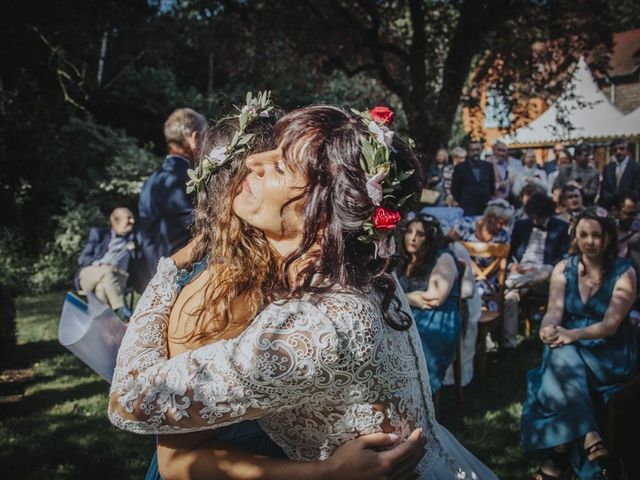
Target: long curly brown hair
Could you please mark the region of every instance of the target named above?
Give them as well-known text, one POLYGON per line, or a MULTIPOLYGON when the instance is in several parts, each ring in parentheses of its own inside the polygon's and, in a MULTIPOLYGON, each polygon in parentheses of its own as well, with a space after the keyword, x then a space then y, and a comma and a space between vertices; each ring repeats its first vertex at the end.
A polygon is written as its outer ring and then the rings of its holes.
MULTIPOLYGON (((232 208, 232 201, 239 186, 246 174, 245 158, 253 153, 271 149, 274 145, 274 124, 281 114, 272 111, 268 118, 258 118, 248 126, 246 132, 255 135, 249 148, 243 155, 238 155, 210 178, 203 192, 199 194, 195 211, 194 236, 198 238, 192 254, 192 262, 208 259, 207 272, 213 281, 207 282, 203 295, 204 300, 192 313, 196 318, 192 332, 181 340, 185 342, 202 342, 219 338, 228 328, 244 325, 250 322, 265 304, 264 292, 272 291, 277 278, 277 255, 266 240, 262 232, 249 225, 234 214, 232 208), (233 302, 243 296, 245 310, 242 318, 234 317, 233 302)), ((238 118, 229 118, 217 123, 206 132, 201 150, 204 154, 217 146, 228 144, 239 127, 238 118)))

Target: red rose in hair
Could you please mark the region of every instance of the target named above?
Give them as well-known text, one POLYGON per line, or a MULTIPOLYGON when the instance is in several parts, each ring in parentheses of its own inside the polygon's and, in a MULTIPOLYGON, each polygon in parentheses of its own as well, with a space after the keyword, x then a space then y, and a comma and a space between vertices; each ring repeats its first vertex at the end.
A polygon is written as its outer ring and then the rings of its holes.
POLYGON ((394 114, 393 111, 386 107, 382 106, 377 106, 370 110, 369 113, 372 119, 376 122, 385 126, 391 124, 394 118, 394 114))
POLYGON ((373 217, 373 225, 375 229, 382 230, 390 230, 394 229, 397 224, 401 219, 401 215, 399 211, 385 208, 386 207, 377 207, 373 217))

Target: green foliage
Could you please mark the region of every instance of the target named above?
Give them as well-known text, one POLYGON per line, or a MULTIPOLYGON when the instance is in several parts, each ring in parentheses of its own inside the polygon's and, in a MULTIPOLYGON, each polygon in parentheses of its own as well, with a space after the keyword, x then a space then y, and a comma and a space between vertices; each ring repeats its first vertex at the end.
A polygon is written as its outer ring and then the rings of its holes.
POLYGON ((96 205, 81 203, 70 203, 63 214, 56 217, 57 228, 54 233, 54 239, 47 244, 43 253, 33 266, 33 273, 30 279, 32 288, 37 291, 47 291, 52 289, 70 285, 77 266, 77 258, 86 240, 87 232, 91 226, 105 225, 105 216, 96 205))

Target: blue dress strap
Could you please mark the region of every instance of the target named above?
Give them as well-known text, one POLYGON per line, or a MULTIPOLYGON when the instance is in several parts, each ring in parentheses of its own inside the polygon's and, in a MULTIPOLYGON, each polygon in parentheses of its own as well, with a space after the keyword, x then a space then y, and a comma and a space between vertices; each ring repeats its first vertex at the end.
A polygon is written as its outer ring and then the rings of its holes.
POLYGON ((191 270, 180 270, 178 275, 177 282, 178 286, 182 289, 194 278, 207 268, 208 264, 208 257, 205 257, 204 259, 193 264, 191 270))

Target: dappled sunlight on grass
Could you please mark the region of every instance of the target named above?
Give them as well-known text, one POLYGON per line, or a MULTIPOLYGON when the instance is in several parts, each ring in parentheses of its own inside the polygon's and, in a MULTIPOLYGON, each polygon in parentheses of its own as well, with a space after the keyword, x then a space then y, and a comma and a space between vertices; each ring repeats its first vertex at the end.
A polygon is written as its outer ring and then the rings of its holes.
POLYGON ((23 383, 24 395, 19 401, 0 405, 0 462, 3 466, 2 478, 31 479, 74 479, 79 478, 102 479, 136 479, 143 478, 155 444, 155 437, 129 434, 112 427, 106 416, 108 384, 57 343, 57 324, 64 293, 19 298, 17 320, 19 341, 15 361, 25 367, 33 367, 33 378, 23 383))
MULTIPOLYGON (((88 478, 135 479, 143 478, 154 447, 155 438, 124 433, 111 426, 106 416, 108 384, 57 343, 57 326, 64 292, 48 294, 20 298, 17 303, 18 345, 10 368, 33 368, 33 376, 25 379, 19 386, 25 395, 17 401, 0 405, 0 462, 3 466, 2 478, 37 479, 47 478, 64 479, 88 478)), ((484 384, 473 383, 464 389, 464 407, 458 408, 453 390, 445 388, 442 394, 440 420, 460 441, 464 446, 494 470, 501 480, 519 480, 526 477, 536 466, 522 456, 520 448, 520 423, 521 405, 526 393, 526 372, 540 362, 540 344, 533 338, 522 343, 515 361, 505 364, 494 360, 489 366, 488 381, 484 384)))

